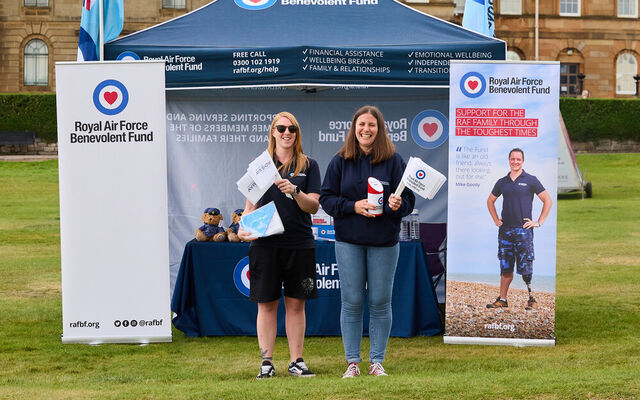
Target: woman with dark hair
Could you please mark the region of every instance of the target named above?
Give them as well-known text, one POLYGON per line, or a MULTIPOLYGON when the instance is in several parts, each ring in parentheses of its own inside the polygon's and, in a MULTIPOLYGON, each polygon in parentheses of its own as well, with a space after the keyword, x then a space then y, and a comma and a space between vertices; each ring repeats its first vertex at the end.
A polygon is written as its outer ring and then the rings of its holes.
POLYGON ((383 117, 378 107, 364 106, 355 113, 345 144, 333 158, 327 169, 321 191, 320 202, 324 210, 334 217, 336 243, 335 248, 340 280, 341 300, 341 327, 346 359, 348 366, 343 378, 359 376, 360 350, 363 328, 363 312, 366 295, 368 290, 370 351, 369 375, 386 376, 383 364, 392 321, 391 298, 399 251, 398 239, 401 219, 413 210, 415 198, 412 192, 406 188, 399 197, 393 194, 400 183, 405 168, 405 164, 387 134, 383 117), (367 201, 367 186, 369 177, 376 178, 383 186, 383 213, 378 215, 369 212, 377 207, 367 201))
POLYGON ((269 132, 268 150, 283 179, 278 179, 255 205, 246 200, 244 216, 273 200, 285 229, 284 233, 261 238, 254 237, 247 231, 239 229, 238 236, 243 240, 252 242, 249 250, 250 268, 250 299, 258 303, 257 333, 262 363, 257 379, 270 378, 275 374, 272 358, 277 330, 277 313, 279 301, 284 286, 285 323, 290 355, 289 374, 299 377, 310 377, 315 376, 307 367, 302 357, 306 321, 304 300, 317 297, 316 278, 315 247, 310 214, 316 213, 319 206, 318 201, 321 181, 318 163, 303 153, 299 125, 294 116, 287 112, 280 112, 273 119, 269 132))

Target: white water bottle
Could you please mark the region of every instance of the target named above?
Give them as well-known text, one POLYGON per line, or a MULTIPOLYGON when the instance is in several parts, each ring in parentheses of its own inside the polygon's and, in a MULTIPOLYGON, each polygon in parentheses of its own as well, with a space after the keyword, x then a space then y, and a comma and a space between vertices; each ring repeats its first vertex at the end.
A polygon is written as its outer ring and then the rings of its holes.
POLYGON ((420 228, 419 211, 418 209, 414 209, 411 214, 410 217, 410 239, 413 240, 419 240, 420 238, 420 228))

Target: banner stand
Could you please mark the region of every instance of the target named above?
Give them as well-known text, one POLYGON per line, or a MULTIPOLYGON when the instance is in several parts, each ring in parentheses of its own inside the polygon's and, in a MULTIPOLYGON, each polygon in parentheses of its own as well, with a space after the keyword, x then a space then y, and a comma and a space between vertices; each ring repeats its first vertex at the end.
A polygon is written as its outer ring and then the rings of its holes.
POLYGON ((59 152, 60 227, 62 283, 62 343, 143 343, 171 341, 170 283, 169 278, 167 175, 164 62, 152 61, 112 62, 56 63, 58 140, 59 152))

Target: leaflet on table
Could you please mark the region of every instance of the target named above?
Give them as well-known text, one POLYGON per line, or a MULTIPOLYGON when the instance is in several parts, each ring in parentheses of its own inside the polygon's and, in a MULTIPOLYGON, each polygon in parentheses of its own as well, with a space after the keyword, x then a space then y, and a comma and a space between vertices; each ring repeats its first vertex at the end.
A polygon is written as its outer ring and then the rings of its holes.
POLYGON ((272 201, 248 214, 244 214, 240 222, 242 229, 252 233, 252 236, 263 237, 279 234, 284 232, 284 227, 274 202, 272 201))
POLYGON ((406 186, 417 194, 426 199, 432 199, 447 179, 444 175, 427 164, 417 157, 410 157, 402 177, 401 183, 394 194, 400 195, 406 186))

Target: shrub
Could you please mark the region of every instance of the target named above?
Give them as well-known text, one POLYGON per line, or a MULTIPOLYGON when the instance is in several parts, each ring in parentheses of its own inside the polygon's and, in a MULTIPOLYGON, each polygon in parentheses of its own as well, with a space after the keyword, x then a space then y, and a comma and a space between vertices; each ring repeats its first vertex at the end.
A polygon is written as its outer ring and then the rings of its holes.
POLYGON ((57 142, 57 131, 56 98, 54 93, 47 94, 0 94, 0 130, 11 131, 31 131, 35 132, 37 137, 44 139, 48 142, 57 142))
POLYGON ((640 119, 636 116, 640 116, 640 100, 636 99, 588 99, 560 98, 560 109, 571 140, 579 142, 597 142, 602 139, 623 140, 633 140, 640 143, 640 119))

